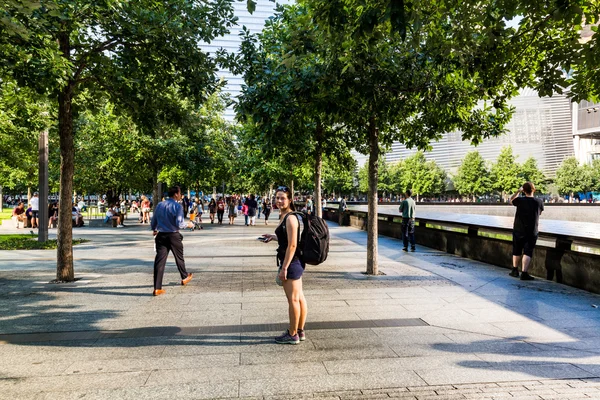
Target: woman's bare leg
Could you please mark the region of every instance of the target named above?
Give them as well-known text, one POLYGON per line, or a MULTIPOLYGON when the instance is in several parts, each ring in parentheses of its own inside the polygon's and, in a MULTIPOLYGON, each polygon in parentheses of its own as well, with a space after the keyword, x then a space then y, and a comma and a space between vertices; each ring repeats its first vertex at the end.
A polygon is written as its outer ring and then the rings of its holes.
POLYGON ((298 285, 299 280, 285 280, 283 285, 286 296, 288 300, 289 310, 289 318, 290 322, 288 331, 291 336, 295 335, 298 329, 301 311, 300 303, 301 285, 301 281, 298 285))
POLYGON ((300 315, 298 324, 298 328, 304 330, 305 324, 307 317, 308 308, 307 310, 307 304, 303 291, 302 283, 302 279, 301 277, 298 281, 300 294, 299 298, 300 310, 300 315))

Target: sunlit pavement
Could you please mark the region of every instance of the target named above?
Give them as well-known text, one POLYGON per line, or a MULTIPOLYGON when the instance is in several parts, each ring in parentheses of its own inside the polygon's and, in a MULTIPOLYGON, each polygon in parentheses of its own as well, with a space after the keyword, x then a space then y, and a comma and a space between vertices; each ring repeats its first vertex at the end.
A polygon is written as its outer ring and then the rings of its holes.
POLYGON ((195 276, 189 285, 183 287, 171 256, 165 277, 166 295, 152 298, 153 238, 148 226, 126 220, 127 228, 75 228, 73 236, 92 240, 74 248, 77 283, 49 284, 55 276, 55 251, 0 251, 0 399, 88 399, 271 398, 379 398, 396 397, 412 399, 561 399, 600 398, 600 296, 539 279, 525 283, 508 276, 508 270, 422 248, 413 253, 403 253, 398 240, 379 237, 380 268, 386 275, 371 278, 362 274, 366 268, 366 232, 331 224, 331 250, 326 264, 307 267, 303 280, 309 308, 307 340, 295 346, 274 344, 273 337, 283 332, 287 318, 287 303, 281 288, 275 284, 275 243, 265 244, 255 238, 275 229, 276 215, 272 215, 269 227, 260 219, 255 227, 246 227, 238 216, 235 226, 203 224, 206 229, 183 233, 187 268, 195 276))

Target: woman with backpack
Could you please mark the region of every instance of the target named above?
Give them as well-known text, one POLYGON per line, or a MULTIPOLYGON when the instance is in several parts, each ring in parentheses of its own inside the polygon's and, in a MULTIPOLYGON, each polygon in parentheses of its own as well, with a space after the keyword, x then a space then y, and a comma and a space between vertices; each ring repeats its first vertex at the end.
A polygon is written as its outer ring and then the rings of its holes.
POLYGON ((281 281, 288 301, 290 322, 288 330, 283 334, 275 338, 275 343, 286 344, 297 344, 305 339, 304 327, 307 315, 307 305, 302 286, 302 275, 304 271, 305 265, 297 256, 297 250, 300 221, 297 216, 288 217, 289 213, 295 211, 290 189, 286 186, 279 186, 276 192, 276 203, 280 213, 280 222, 276 229, 274 234, 263 234, 265 244, 276 239, 279 245, 277 249, 277 260, 279 271, 277 278, 281 281))
POLYGON ((216 202, 214 198, 212 198, 208 206, 211 224, 214 224, 215 215, 217 207, 217 206, 216 202))

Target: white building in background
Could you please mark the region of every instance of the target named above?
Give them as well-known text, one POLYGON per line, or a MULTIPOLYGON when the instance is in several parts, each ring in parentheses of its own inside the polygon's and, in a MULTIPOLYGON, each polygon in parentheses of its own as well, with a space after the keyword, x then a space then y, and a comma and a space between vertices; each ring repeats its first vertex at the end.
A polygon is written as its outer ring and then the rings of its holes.
MULTIPOLYGON (((264 27, 265 20, 274 15, 277 4, 290 4, 294 0, 277 0, 277 3, 267 0, 256 0, 256 10, 251 14, 247 11, 247 1, 233 3, 235 14, 238 18, 238 25, 231 28, 229 34, 216 39, 209 44, 204 44, 200 47, 210 52, 214 52, 220 48, 222 48, 232 53, 238 53, 242 38, 239 36, 244 25, 251 33, 260 33, 264 27)), ((233 101, 241 92, 241 87, 243 83, 243 77, 234 75, 230 71, 222 70, 217 74, 227 82, 223 91, 230 94, 233 101)), ((225 113, 225 118, 230 121, 233 121, 235 117, 233 107, 229 107, 225 113)))
MULTIPOLYGON (((580 105, 574 104, 564 94, 541 98, 532 90, 524 90, 509 103, 516 108, 511 121, 506 125, 507 133, 501 136, 484 140, 477 146, 471 145, 469 141, 462 141, 460 132, 452 132, 444 135, 440 141, 430 143, 432 150, 425 154, 428 159, 434 160, 446 171, 452 174, 456 172, 462 160, 467 152, 477 150, 486 161, 495 162, 503 147, 511 145, 518 162, 523 162, 531 156, 537 160, 538 166, 548 177, 554 177, 556 170, 566 157, 576 156, 582 164, 600 156, 600 112, 593 111, 600 106, 585 102, 580 105)), ((414 154, 417 150, 407 149, 402 143, 393 143, 391 152, 385 155, 387 162, 392 163, 414 154)), ((356 155, 360 166, 367 160, 366 156, 356 155)))
POLYGON ((574 143, 575 154, 580 163, 591 163, 593 160, 600 159, 600 103, 594 103, 586 101, 573 104, 573 121, 574 143))

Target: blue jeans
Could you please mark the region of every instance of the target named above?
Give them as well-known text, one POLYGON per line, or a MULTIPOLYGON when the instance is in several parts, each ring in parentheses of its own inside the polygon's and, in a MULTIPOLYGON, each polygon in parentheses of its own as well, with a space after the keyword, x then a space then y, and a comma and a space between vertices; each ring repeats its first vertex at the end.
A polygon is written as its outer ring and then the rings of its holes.
POLYGON ((411 249, 415 249, 415 223, 414 219, 404 218, 403 217, 401 226, 402 232, 402 236, 404 248, 408 248, 408 245, 410 241, 411 249))

